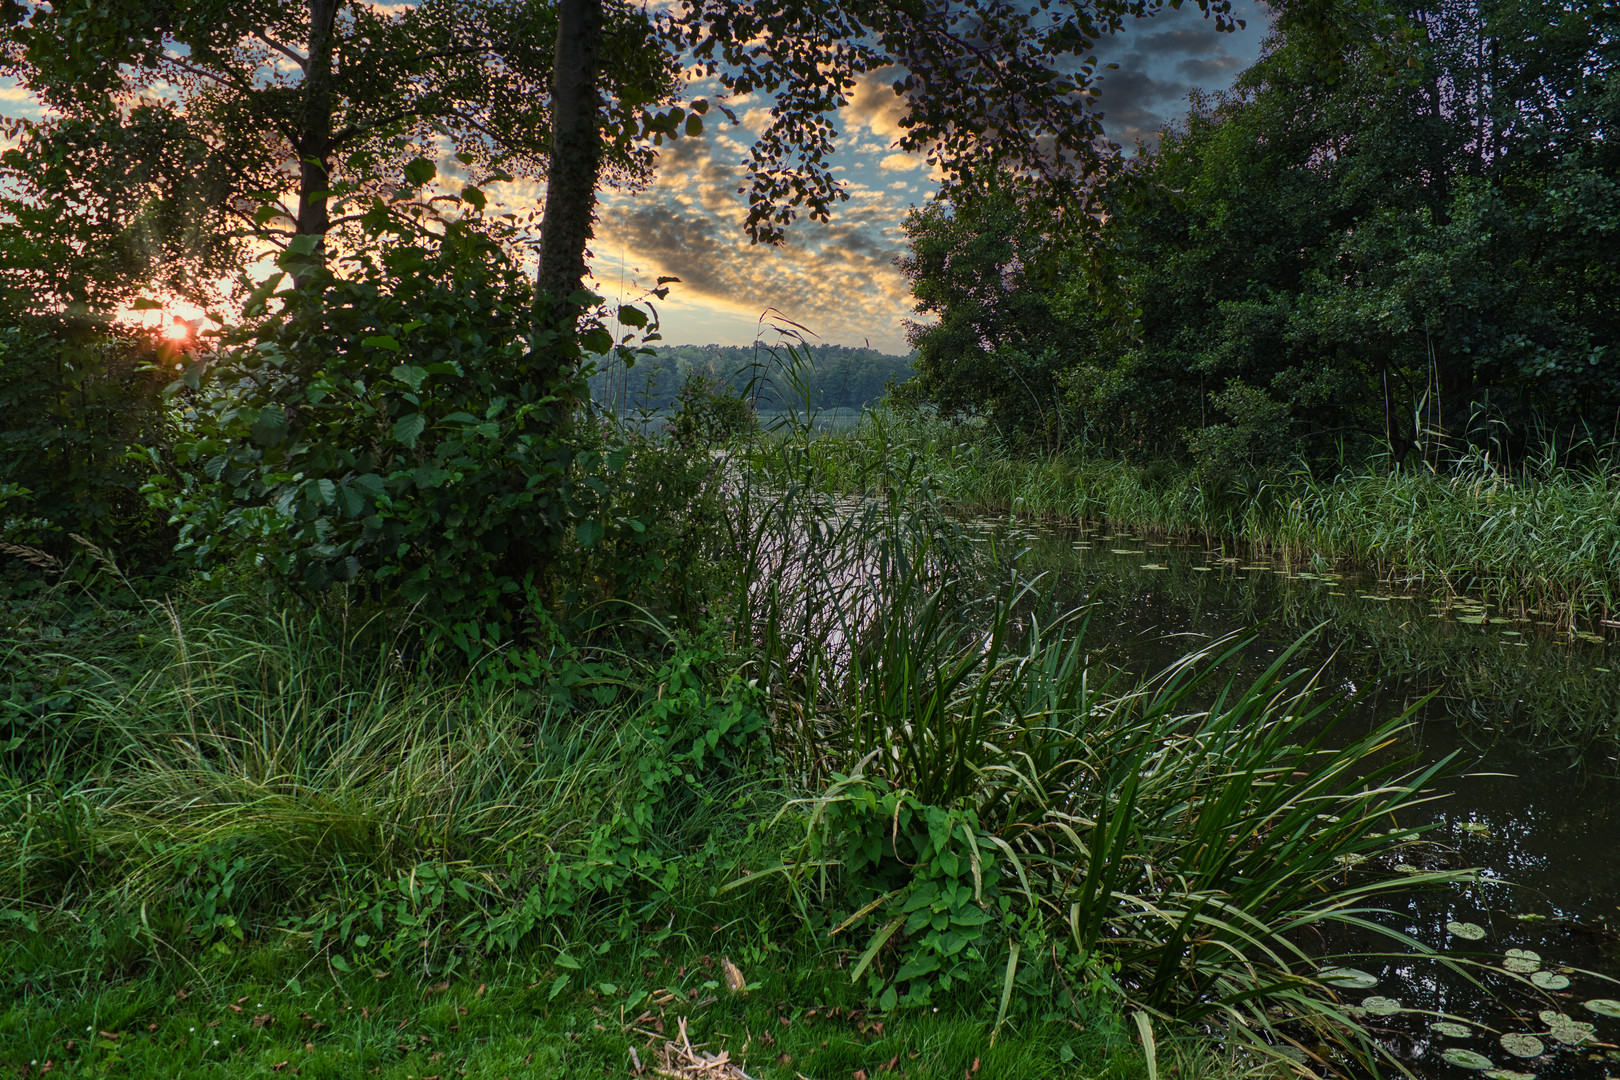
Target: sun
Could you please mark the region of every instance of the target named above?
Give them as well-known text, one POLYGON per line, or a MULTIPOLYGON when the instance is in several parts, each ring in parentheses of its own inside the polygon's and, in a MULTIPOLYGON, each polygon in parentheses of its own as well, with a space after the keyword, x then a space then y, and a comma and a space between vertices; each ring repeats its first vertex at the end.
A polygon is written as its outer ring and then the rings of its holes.
POLYGON ((192 327, 185 321, 178 316, 173 316, 167 327, 163 330, 163 336, 167 339, 174 342, 184 341, 190 338, 193 333, 192 327))

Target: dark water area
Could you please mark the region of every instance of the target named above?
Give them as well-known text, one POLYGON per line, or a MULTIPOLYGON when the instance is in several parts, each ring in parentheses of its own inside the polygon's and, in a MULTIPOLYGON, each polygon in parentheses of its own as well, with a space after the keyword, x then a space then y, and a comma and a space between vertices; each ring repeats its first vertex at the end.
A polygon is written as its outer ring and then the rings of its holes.
MULTIPOLYGON (((1235 631, 1252 638, 1228 670, 1242 682, 1257 676, 1303 635, 1320 626, 1289 667, 1322 668, 1322 693, 1345 695, 1349 705, 1336 730, 1347 740, 1433 696, 1414 711, 1410 730, 1389 753, 1411 756, 1417 766, 1453 757, 1453 770, 1414 819, 1394 823, 1404 828, 1434 825, 1412 849, 1419 869, 1470 868, 1478 871, 1467 885, 1415 891, 1379 918, 1456 963, 1368 955, 1343 991, 1392 1051, 1419 1077, 1620 1078, 1620 729, 1620 639, 1598 628, 1562 629, 1540 612, 1500 612, 1472 602, 1443 601, 1434 587, 1318 568, 1304 572, 1246 554, 1116 535, 984 525, 973 531, 977 540, 1035 574, 1058 610, 1084 605, 1089 616, 1086 639, 1104 662, 1146 675, 1235 631)), ((1366 947, 1389 952, 1369 936, 1366 947)))

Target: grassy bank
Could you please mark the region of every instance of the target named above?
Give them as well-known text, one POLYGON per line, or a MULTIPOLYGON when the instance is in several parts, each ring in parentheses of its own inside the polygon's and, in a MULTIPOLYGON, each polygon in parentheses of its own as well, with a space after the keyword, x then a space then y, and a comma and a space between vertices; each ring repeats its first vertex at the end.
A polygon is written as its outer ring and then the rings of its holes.
MULTIPOLYGON (((10 1005, 0 1019, 0 1060, 94 1071, 116 1056, 132 1075, 210 1075, 234 1037, 230 1073, 298 1068, 340 1075, 357 1063, 394 1075, 507 1074, 532 1053, 550 1075, 623 1068, 633 1045, 645 1065, 678 1032, 746 1059, 752 1076, 964 1075, 1107 1075, 1149 1072, 1218 1029, 1229 1055, 1184 1066, 1229 1075, 1286 1059, 1338 1071, 1383 1055, 1331 972, 1357 957, 1326 950, 1334 926, 1365 929, 1383 897, 1455 876, 1412 871, 1427 842, 1402 827, 1430 778, 1385 757, 1393 725, 1329 744, 1332 709, 1289 653, 1256 679, 1228 680, 1224 643, 1128 682, 1091 663, 1081 625, 1045 605, 1034 585, 973 554, 922 480, 894 471, 882 485, 896 497, 851 507, 809 443, 780 444, 767 482, 738 473, 710 556, 726 569, 703 624, 676 629, 644 613, 454 667, 413 650, 410 616, 331 591, 311 601, 196 581, 156 600, 119 578, 35 590, 6 607, 0 827, 0 964, 10 1005)), ((1379 950, 1425 951, 1392 930, 1379 950)))
POLYGON ((875 490, 888 475, 906 474, 963 511, 1198 539, 1211 544, 1239 544, 1301 566, 1316 561, 1366 568, 1449 592, 1472 594, 1512 610, 1540 608, 1576 624, 1620 618, 1620 465, 1610 456, 1576 469, 1550 459, 1508 470, 1475 456, 1442 473, 1421 466, 1396 472, 1350 471, 1329 478, 1303 470, 1261 478, 1204 478, 1188 467, 1092 458, 1016 459, 1001 452, 986 433, 958 425, 898 418, 878 412, 853 430, 824 434, 814 446, 819 464, 847 490, 875 490))

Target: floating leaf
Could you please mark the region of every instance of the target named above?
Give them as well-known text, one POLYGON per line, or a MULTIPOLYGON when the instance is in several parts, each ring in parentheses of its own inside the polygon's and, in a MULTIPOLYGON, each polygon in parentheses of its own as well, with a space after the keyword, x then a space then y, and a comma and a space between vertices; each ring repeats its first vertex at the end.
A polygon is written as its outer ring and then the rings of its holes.
POLYGON ((1612 1018, 1620 1018, 1620 1000, 1608 999, 1593 999, 1585 1003, 1585 1008, 1599 1015, 1612 1018))
POLYGON ((1569 987, 1570 981, 1567 976, 1548 971, 1536 971, 1530 975, 1530 981, 1538 988, 1551 991, 1563 990, 1569 987))
POLYGON ((1442 1055, 1443 1059, 1450 1064, 1461 1068, 1475 1070, 1485 1070, 1494 1068, 1491 1060, 1476 1052, 1459 1048, 1449 1048, 1442 1055))
POLYGON ((1482 1074, 1489 1080, 1536 1080, 1536 1074, 1522 1072, 1506 1069, 1493 1069, 1482 1074))
POLYGON ((1142 564, 1141 569, 1160 571, 1169 569, 1166 565, 1149 563, 1151 564, 1142 564))
POLYGON ((1553 1039, 1561 1043, 1572 1045, 1576 1045, 1587 1042, 1593 1038, 1595 1033, 1594 1025, 1580 1022, 1564 1017, 1563 1022, 1550 1024, 1550 1034, 1553 1039))
POLYGON ((1446 930, 1455 936, 1466 940, 1475 941, 1483 939, 1486 935, 1485 929, 1476 924, 1467 922, 1453 921, 1446 924, 1446 930))
POLYGON ((1406 874, 1414 874, 1422 872, 1418 868, 1410 864, 1405 863, 1395 864, 1394 869, 1398 872, 1406 874))
POLYGON ((1460 823, 1459 828, 1466 832, 1477 835, 1488 835, 1490 831, 1488 824, 1477 822, 1466 822, 1460 823))
POLYGON ((1378 985, 1378 978, 1365 971, 1353 968, 1328 968, 1319 972, 1318 977, 1324 984, 1335 987, 1349 989, 1368 989, 1378 985))
POLYGON ((1526 974, 1539 970, 1541 963, 1541 956, 1532 950, 1510 949, 1506 951, 1503 966, 1506 971, 1526 974))
POLYGON ((1382 996, 1371 996, 1364 1000, 1361 1004, 1366 1013, 1372 1016, 1382 1017, 1394 1015, 1402 1010, 1402 1006, 1398 1000, 1382 996))
POLYGON ((1456 1038, 1466 1038, 1473 1036, 1473 1029, 1464 1024, 1451 1021, 1440 1021, 1430 1024, 1431 1030, 1438 1034, 1456 1038))
POLYGON ((1115 549, 1110 549, 1113 554, 1120 555, 1136 555, 1145 554, 1145 550, 1115 549))
POLYGON ((1545 1046, 1541 1040, 1535 1036, 1523 1033, 1508 1033, 1501 1036, 1499 1041, 1504 1050, 1517 1057, 1528 1058, 1539 1056, 1545 1051, 1545 1046))

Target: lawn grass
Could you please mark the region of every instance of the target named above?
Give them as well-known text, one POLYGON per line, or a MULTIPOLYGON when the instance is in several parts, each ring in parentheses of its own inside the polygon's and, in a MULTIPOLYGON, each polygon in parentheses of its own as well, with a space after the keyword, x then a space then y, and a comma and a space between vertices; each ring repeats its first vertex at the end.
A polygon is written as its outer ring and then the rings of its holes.
POLYGON ((1014 1017, 993 1041, 983 1003, 960 995, 930 1010, 886 1015, 865 1010, 846 975, 829 958, 784 951, 745 972, 746 990, 729 991, 719 956, 645 947, 611 950, 574 971, 531 961, 497 962, 468 977, 431 983, 405 971, 339 974, 290 949, 258 947, 198 971, 176 963, 130 978, 76 980, 64 972, 38 983, 8 978, 7 1005, 0 1013, 0 1076, 122 1076, 146 1080, 204 1076, 338 1078, 377 1076, 383 1080, 632 1075, 635 1061, 653 1068, 667 1043, 683 1046, 682 1031, 695 1053, 726 1054, 750 1077, 774 1080, 898 1076, 914 1079, 969 1077, 1135 1077, 1144 1074, 1145 1060, 1116 1018, 1088 1027, 1071 1018, 1014 1017))

